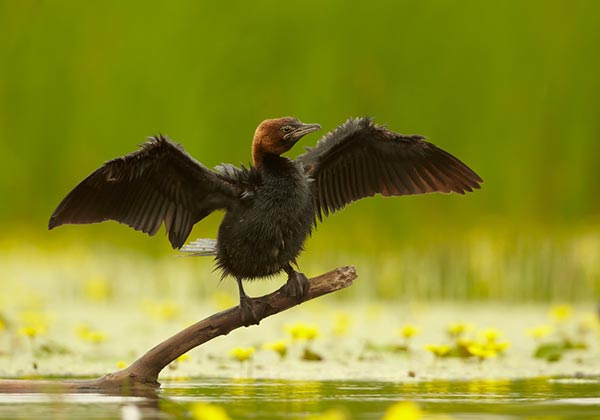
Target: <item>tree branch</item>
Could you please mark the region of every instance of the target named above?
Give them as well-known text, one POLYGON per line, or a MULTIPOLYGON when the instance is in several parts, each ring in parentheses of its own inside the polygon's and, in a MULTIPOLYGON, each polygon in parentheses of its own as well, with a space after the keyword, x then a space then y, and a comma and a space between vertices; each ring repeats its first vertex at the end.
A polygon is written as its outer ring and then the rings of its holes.
MULTIPOLYGON (((244 326, 241 320, 239 306, 217 313, 185 329, 151 349, 127 368, 93 380, 83 381, 61 381, 0 380, 0 392, 107 392, 111 393, 130 392, 143 392, 159 387, 158 376, 162 369, 177 358, 192 349, 216 337, 227 334, 233 330, 244 326)), ((303 302, 350 286, 357 275, 354 266, 347 266, 334 270, 311 279, 308 294, 303 302)), ((276 314, 302 303, 283 295, 280 289, 272 293, 253 300, 255 312, 264 314, 263 318, 276 314)))

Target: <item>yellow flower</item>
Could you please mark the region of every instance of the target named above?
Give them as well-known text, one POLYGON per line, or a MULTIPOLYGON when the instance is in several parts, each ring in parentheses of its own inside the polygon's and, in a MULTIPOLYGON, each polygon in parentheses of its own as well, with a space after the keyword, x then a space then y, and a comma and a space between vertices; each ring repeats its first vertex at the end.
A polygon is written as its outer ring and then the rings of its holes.
POLYGON ((304 340, 309 341, 315 339, 319 334, 319 329, 317 325, 299 322, 294 324, 285 326, 284 329, 291 335, 293 339, 298 340, 304 340))
POLYGON ((461 347, 466 348, 474 343, 475 341, 474 339, 465 337, 461 337, 456 340, 456 342, 457 346, 461 347))
POLYGON ((18 331, 20 335, 26 336, 30 338, 33 338, 44 333, 42 332, 45 332, 36 327, 32 326, 24 326, 26 327, 21 327, 18 331))
POLYGON ((170 370, 174 370, 178 369, 180 363, 184 363, 191 359, 192 358, 188 355, 190 354, 185 353, 176 358, 169 366, 170 370))
POLYGON ((476 357, 480 360, 493 358, 498 354, 494 348, 480 343, 472 343, 467 349, 472 355, 476 357))
POLYGON ((406 339, 409 339, 419 334, 420 334, 421 328, 413 325, 407 324, 397 330, 398 335, 406 339))
POLYGON ((88 332, 87 341, 94 344, 99 344, 107 340, 107 335, 106 333, 102 331, 93 330, 88 332))
POLYGON ((236 347, 231 350, 230 350, 229 354, 238 360, 238 361, 242 362, 247 360, 250 359, 255 352, 255 348, 253 347, 236 347))
POLYGON ((91 301, 99 301, 97 302, 107 301, 112 295, 112 291, 110 283, 104 278, 99 277, 87 280, 84 286, 84 296, 91 301))
POLYGON ((125 361, 119 360, 121 361, 118 361, 116 365, 118 369, 123 369, 127 367, 127 363, 125 361))
POLYGON ((275 351, 280 357, 280 358, 284 358, 286 356, 287 352, 287 346, 288 346, 287 342, 283 340, 278 340, 280 341, 277 341, 266 343, 263 346, 264 349, 275 351))
POLYGON ((451 346, 447 345, 436 345, 430 344, 425 346, 425 349, 429 351, 435 355, 437 357, 443 357, 449 354, 451 350, 451 346))
POLYGON ((223 407, 217 406, 213 404, 209 404, 200 402, 197 402, 191 405, 191 415, 194 420, 231 420, 223 407))
POLYGON ((90 327, 86 324, 80 324, 75 328, 75 332, 78 337, 85 341, 87 337, 88 332, 90 331, 90 327))
POLYGON ((479 357, 479 360, 488 359, 495 357, 500 354, 502 354, 510 347, 510 343, 507 341, 496 341, 496 335, 493 335, 494 338, 491 342, 488 338, 486 342, 482 342, 472 341, 469 345, 465 347, 471 356, 479 357))
POLYGON ((191 356, 187 353, 185 353, 175 359, 178 362, 185 362, 191 359, 191 356))
POLYGON ((510 342, 506 341, 502 341, 498 342, 490 343, 487 344, 488 346, 493 348, 498 354, 502 354, 511 346, 510 342))
POLYGON ((76 329, 76 333, 79 338, 83 341, 89 342, 95 344, 99 344, 106 341, 107 337, 106 333, 102 331, 96 330, 91 329, 88 325, 84 324, 80 324, 76 329))
POLYGON ((162 321, 171 321, 179 318, 181 310, 179 305, 176 303, 168 300, 166 301, 149 301, 144 304, 145 311, 151 316, 156 319, 162 321))
POLYGON ((33 338, 37 336, 45 334, 48 328, 50 321, 50 317, 46 314, 41 312, 33 311, 23 311, 20 317, 22 326, 19 330, 19 334, 33 338))
POLYGON ((454 338, 457 338, 470 331, 474 328, 473 324, 461 322, 454 322, 447 325, 447 331, 450 336, 454 338))
POLYGON ((399 402, 389 407, 386 411, 384 416, 381 420, 417 420, 422 418, 423 412, 416 403, 408 401, 402 401, 404 402, 399 402))
POLYGON ((480 334, 487 342, 492 343, 496 342, 499 337, 503 335, 503 333, 499 330, 495 328, 491 327, 481 330, 480 334))
POLYGON ((543 339, 543 338, 547 336, 551 333, 553 332, 553 327, 548 325, 537 325, 539 326, 531 327, 526 329, 526 333, 530 336, 537 340, 543 339))
POLYGON ((549 316, 558 322, 564 322, 571 318, 573 313, 572 306, 567 304, 560 304, 554 305, 550 308, 549 316))
POLYGON ((348 418, 346 412, 339 409, 331 409, 319 414, 310 415, 304 419, 306 420, 347 420, 348 418))

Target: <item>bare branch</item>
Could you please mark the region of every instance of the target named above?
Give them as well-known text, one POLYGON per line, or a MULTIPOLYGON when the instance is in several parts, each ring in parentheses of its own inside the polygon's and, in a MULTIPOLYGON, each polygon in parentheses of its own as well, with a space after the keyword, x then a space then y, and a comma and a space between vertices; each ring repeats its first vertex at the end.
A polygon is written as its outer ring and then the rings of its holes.
MULTIPOLYGON (((52 381, 0 380, 0 392, 107 392, 111 393, 128 392, 142 393, 160 386, 158 376, 162 369, 177 358, 192 349, 216 337, 227 334, 233 330, 244 326, 240 316, 239 306, 217 313, 187 328, 154 347, 128 367, 100 378, 87 381, 52 381)), ((354 266, 347 266, 334 270, 311 279, 308 295, 303 302, 350 286, 357 275, 354 266)), ((264 318, 281 312, 302 303, 283 295, 281 289, 254 300, 255 312, 264 314, 264 318)))

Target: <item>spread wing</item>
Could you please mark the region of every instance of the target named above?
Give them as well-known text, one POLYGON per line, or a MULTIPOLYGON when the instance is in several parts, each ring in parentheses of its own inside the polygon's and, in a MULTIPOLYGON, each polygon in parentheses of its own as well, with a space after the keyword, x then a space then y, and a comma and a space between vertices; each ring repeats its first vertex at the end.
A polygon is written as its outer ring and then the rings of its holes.
POLYGON ((180 248, 188 237, 193 225, 215 210, 229 207, 239 196, 240 192, 236 185, 223 176, 212 171, 202 165, 185 152, 183 148, 166 137, 160 136, 151 138, 136 151, 125 156, 108 161, 77 185, 60 203, 49 220, 49 229, 65 224, 80 224, 100 222, 111 219, 127 225, 150 235, 155 235, 163 222, 173 248, 180 248))
POLYGON ((313 199, 316 214, 319 219, 342 208, 346 205, 361 198, 380 194, 384 196, 397 196, 435 192, 454 192, 462 194, 480 187, 479 183, 483 182, 479 176, 457 158, 425 140, 422 136, 407 136, 396 133, 374 124, 369 118, 351 118, 342 125, 322 138, 314 148, 307 148, 307 152, 296 158, 303 166, 306 174, 313 178, 313 199))

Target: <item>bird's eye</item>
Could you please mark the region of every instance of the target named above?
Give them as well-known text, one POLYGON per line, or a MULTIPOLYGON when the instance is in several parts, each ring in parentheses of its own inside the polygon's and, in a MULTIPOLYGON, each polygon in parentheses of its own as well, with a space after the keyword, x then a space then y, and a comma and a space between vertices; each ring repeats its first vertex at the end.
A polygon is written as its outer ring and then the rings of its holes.
POLYGON ((284 133, 288 133, 292 131, 293 129, 294 128, 288 125, 281 127, 281 131, 284 133))

